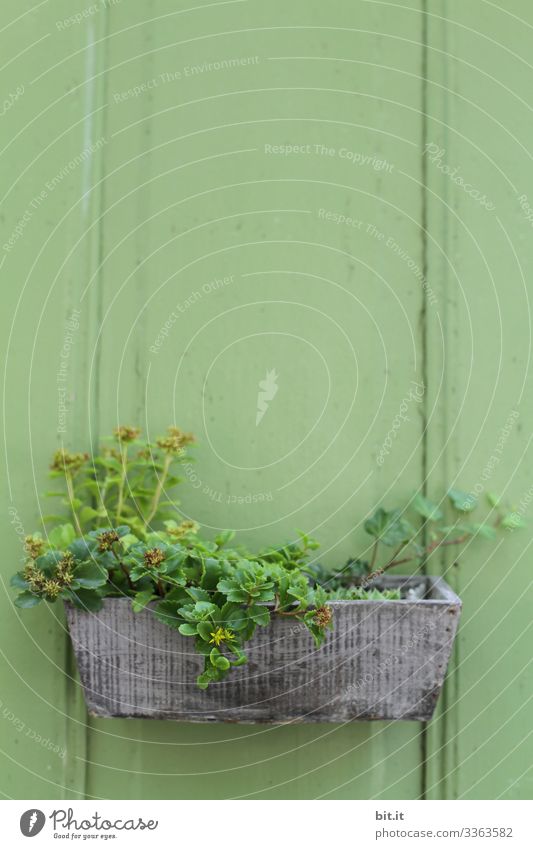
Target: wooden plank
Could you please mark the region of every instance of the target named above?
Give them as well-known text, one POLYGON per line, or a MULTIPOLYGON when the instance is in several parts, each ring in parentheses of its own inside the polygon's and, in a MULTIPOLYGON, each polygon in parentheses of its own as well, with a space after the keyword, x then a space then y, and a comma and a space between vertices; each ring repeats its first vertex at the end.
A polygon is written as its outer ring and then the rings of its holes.
MULTIPOLYGON (((81 149, 79 132, 106 136, 98 159, 105 157, 104 219, 92 204, 73 208, 43 253, 16 339, 32 344, 45 279, 47 287, 88 223, 96 225, 68 258, 48 307, 46 329, 38 334, 36 382, 31 383, 32 410, 41 428, 33 459, 42 465, 49 452, 45 433, 53 431, 55 415, 48 403, 57 388, 47 367, 57 352, 57 337, 79 286, 89 282, 75 363, 77 421, 69 421, 69 436, 82 442, 107 431, 120 420, 138 419, 155 434, 174 418, 192 428, 205 418, 196 479, 188 477, 186 505, 209 528, 235 525, 255 544, 290 535, 300 523, 323 539, 326 560, 339 562, 364 540, 361 523, 373 500, 402 498, 421 481, 419 403, 412 401, 411 423, 403 425, 382 468, 375 460, 413 381, 421 381, 419 321, 424 300, 410 263, 422 261, 419 233, 421 194, 405 175, 420 173, 420 3, 412 11, 363 3, 228 3, 185 11, 161 0, 151 5, 114 4, 63 30, 56 24, 73 12, 65 1, 22 18, 6 41, 18 53, 43 34, 31 53, 36 82, 9 116, 15 133, 27 123, 15 162, 31 163, 21 194, 8 209, 16 220, 42 179, 55 175, 81 149), (279 393, 260 429, 255 426, 258 386, 267 368, 279 366, 279 393), (157 356, 149 349, 173 309, 181 319, 157 356), (265 145, 308 144, 312 154, 280 155, 265 145), (123 99, 114 97, 155 78, 158 86, 123 99), (99 231, 102 269, 95 278, 94 236, 99 231), (86 119, 107 102, 106 124, 86 119), (354 219, 350 225, 326 216, 327 211, 354 219), (245 64, 214 66, 244 57, 245 64), (100 73, 104 55, 109 73, 100 73)), ((112 798, 204 797, 252 794, 260 798, 315 796, 413 798, 420 786, 418 731, 403 726, 268 729, 268 734, 224 728, 195 729, 171 723, 107 723, 91 722, 87 794, 112 798), (231 785, 221 790, 217 770, 231 775, 231 785)), ((24 742, 24 756, 9 776, 9 792, 36 797, 83 794, 84 748, 75 722, 66 729, 73 760, 57 782, 57 769, 24 742)), ((9 453, 18 461, 19 502, 32 520, 35 490, 24 432, 24 394, 9 405, 9 453)), ((74 192, 68 206, 58 188, 33 224, 47 237, 92 179, 81 169, 59 185, 74 192)), ((47 681, 51 703, 78 718, 72 691, 66 700, 54 672, 47 681)), ((36 648, 19 640, 13 656, 26 677, 37 667, 36 648)), ((17 249, 3 268, 23 280, 36 255, 17 249)), ((53 624, 46 650, 62 669, 65 644, 59 625, 53 624)), ((16 389, 29 371, 23 348, 10 375, 16 389)), ((32 635, 41 634, 37 612, 31 613, 32 635)), ((41 725, 40 701, 28 704, 41 725)), ((15 86, 23 65, 13 62, 15 86)), ((8 692, 20 692, 8 678, 8 692)))
MULTIPOLYGON (((527 177, 531 169, 530 139, 532 120, 529 94, 532 80, 528 57, 533 21, 530 4, 516 0, 501 8, 487 3, 432 3, 429 18, 429 105, 428 140, 438 148, 427 161, 429 196, 429 278, 438 298, 438 308, 428 311, 431 392, 428 458, 431 485, 437 490, 447 482, 484 495, 495 490, 527 516, 531 475, 531 394, 527 391, 530 369, 530 333, 529 272, 532 262, 530 225, 520 205, 520 195, 531 194, 527 177), (495 206, 493 210, 452 180, 454 172, 495 206)), ((531 798, 532 783, 527 701, 531 692, 530 659, 530 604, 529 557, 531 530, 510 533, 491 551, 473 542, 458 563, 448 556, 435 564, 460 594, 465 604, 455 663, 441 717, 432 726, 428 754, 427 794, 429 798, 531 798)))
MULTIPOLYGON (((98 178, 99 132, 98 92, 92 76, 98 65, 96 44, 103 19, 96 17, 65 29, 61 23, 73 13, 68 0, 53 3, 22 9, 20 3, 6 2, 2 9, 3 91, 20 92, 2 118, 2 247, 0 259, 3 284, 2 334, 5 371, 4 399, 8 502, 2 512, 5 527, 2 575, 5 584, 22 557, 21 536, 38 528, 40 515, 55 511, 40 494, 50 486, 46 474, 52 452, 61 445, 89 447, 89 430, 86 409, 86 376, 95 324, 90 302, 81 303, 82 292, 94 267, 96 241, 90 228, 99 200, 91 190, 98 178)), ((83 701, 78 699, 70 677, 75 671, 61 609, 44 605, 33 611, 17 611, 12 606, 12 591, 5 589, 6 611, 2 617, 2 703, 8 717, 1 720, 2 793, 15 798, 79 798, 84 796, 86 715, 83 701)))
MULTIPOLYGON (((199 432, 200 448, 182 494, 184 510, 202 521, 207 533, 220 526, 241 528, 241 538, 256 545, 291 536, 301 524, 324 540, 324 559, 338 563, 365 540, 361 522, 376 501, 402 499, 420 483, 422 426, 416 401, 383 467, 375 462, 404 398, 421 378, 419 327, 422 292, 409 262, 420 263, 420 191, 404 174, 420 174, 420 4, 412 13, 361 2, 228 3, 186 12, 163 0, 149 7, 118 4, 109 9, 108 96, 105 209, 103 224, 103 300, 99 398, 101 433, 119 422, 138 421, 154 436, 172 421, 199 432), (277 368, 280 391, 256 429, 258 384, 270 368, 277 368), (285 156, 264 146, 309 145, 311 152, 285 156), (362 229, 321 216, 321 209, 362 221, 362 229), (174 310, 178 317, 155 354, 151 349, 174 310), (214 63, 248 57, 239 67, 214 63)), ((412 797, 419 793, 419 737, 417 727, 343 727, 313 732, 272 728, 267 735, 210 727, 203 731, 171 723, 109 723, 93 720, 90 746, 89 793, 151 798, 251 794, 261 797, 318 795, 412 797), (229 770, 232 785, 221 789, 216 770, 229 770), (204 767, 209 775, 190 777, 204 767)))

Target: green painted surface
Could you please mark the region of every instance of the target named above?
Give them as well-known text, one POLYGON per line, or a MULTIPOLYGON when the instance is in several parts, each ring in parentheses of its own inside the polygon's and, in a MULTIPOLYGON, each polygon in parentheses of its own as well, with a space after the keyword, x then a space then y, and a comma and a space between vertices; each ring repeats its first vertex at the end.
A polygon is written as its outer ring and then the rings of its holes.
POLYGON ((38 522, 49 454, 62 438, 57 434, 59 390, 66 386, 66 445, 84 449, 118 423, 138 423, 154 435, 172 420, 198 434, 197 461, 182 488, 182 507, 208 529, 238 527, 244 540, 257 545, 287 537, 300 526, 320 537, 325 561, 339 563, 366 539, 360 524, 374 504, 406 498, 427 479, 430 492, 439 491, 455 476, 465 489, 479 482, 511 411, 520 413, 484 488, 507 489, 519 502, 531 485, 528 387, 530 230, 517 198, 528 191, 531 69, 525 60, 533 16, 524 0, 500 10, 484 2, 423 4, 333 1, 189 3, 103 3, 69 26, 63 22, 76 11, 67 0, 31 6, 7 0, 1 28, 4 92, 24 91, 2 117, 2 246, 27 211, 27 221, 9 251, 2 247, 5 456, 9 462, 4 524, 2 647, 1 790, 8 797, 193 798, 433 798, 531 797, 527 747, 528 651, 526 598, 530 531, 513 534, 490 556, 477 544, 454 567, 452 558, 432 562, 460 591, 466 606, 455 661, 438 716, 426 731, 416 723, 269 728, 87 720, 59 609, 15 612, 6 580, 22 553, 15 518, 28 533, 38 522), (483 208, 422 153, 427 142, 445 149, 444 159, 493 201, 497 210, 483 208), (375 459, 413 382, 428 384, 423 402, 414 401, 382 466, 375 459), (279 390, 260 425, 255 423, 258 384, 272 368, 277 371, 279 390), (57 380, 71 310, 81 311, 66 361, 65 382, 57 380), (415 268, 426 274, 434 298, 422 284, 415 268), (60 753, 33 739, 38 734, 60 753))

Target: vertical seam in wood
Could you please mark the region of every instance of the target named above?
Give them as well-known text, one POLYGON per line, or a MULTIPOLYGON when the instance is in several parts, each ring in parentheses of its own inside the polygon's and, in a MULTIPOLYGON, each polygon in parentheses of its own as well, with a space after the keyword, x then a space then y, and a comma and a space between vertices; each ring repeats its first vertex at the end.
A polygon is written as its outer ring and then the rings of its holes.
MULTIPOLYGON (((97 235, 97 265, 98 271, 96 282, 95 336, 98 340, 96 346, 94 361, 94 387, 90 412, 94 423, 94 432, 95 448, 97 447, 100 437, 100 391, 102 336, 98 335, 103 319, 103 297, 104 229, 105 195, 106 190, 105 183, 106 178, 105 151, 105 146, 101 154, 100 183, 96 213, 98 218, 97 235)), ((109 10, 106 6, 104 11, 103 38, 101 42, 101 60, 102 70, 101 95, 104 106, 102 113, 102 134, 107 143, 108 120, 107 97, 107 89, 108 85, 107 72, 109 21, 109 10)))
MULTIPOLYGON (((427 170, 427 162, 424 152, 427 141, 427 83, 428 59, 427 4, 427 0, 421 0, 421 41, 422 45, 421 66, 421 182, 422 189, 421 204, 421 259, 423 280, 428 280, 428 255, 427 232, 428 219, 427 170)), ((423 432, 422 437, 422 454, 421 461, 422 493, 427 496, 428 446, 427 426, 428 422, 428 370, 427 345, 428 341, 427 314, 427 301, 424 288, 422 288, 422 298, 420 312, 421 355, 422 363, 422 381, 424 389, 421 411, 423 432)), ((422 725, 420 736, 421 762, 421 780, 420 799, 426 799, 427 783, 428 734, 426 726, 422 725)), ((423 562, 422 570, 425 575, 428 570, 423 562)), ((426 535, 424 531, 423 545, 426 543, 426 535)))
MULTIPOLYGON (((441 787, 445 798, 456 798, 457 794, 458 741, 457 732, 457 709, 459 693, 459 640, 455 639, 449 671, 443 690, 443 711, 441 719, 439 746, 441 751, 440 764, 441 787)), ((443 213, 441 235, 445 258, 442 271, 442 308, 441 312, 445 338, 442 412, 443 424, 442 433, 445 441, 448 430, 448 407, 450 403, 450 387, 454 377, 453 368, 455 363, 450 360, 450 353, 455 347, 448 345, 450 329, 450 319, 447 292, 448 269, 446 259, 450 252, 450 239, 447 216, 443 213)), ((448 30, 446 23, 446 0, 441 1, 441 39, 440 48, 442 52, 442 82, 444 94, 442 101, 442 139, 444 149, 449 150, 449 116, 448 112, 450 93, 448 82, 449 61, 447 52, 448 30)), ((445 574, 455 591, 459 590, 458 579, 449 574, 451 559, 450 554, 443 551, 439 563, 441 574, 445 574)), ((451 446, 450 443, 442 452, 442 478, 449 481, 449 461, 451 446)), ((443 177, 439 191, 448 209, 449 182, 443 177)))
MULTIPOLYGON (((94 354, 94 386, 90 398, 89 412, 93 425, 94 443, 92 447, 96 449, 100 440, 100 409, 101 391, 100 387, 101 367, 101 352, 102 338, 99 334, 103 317, 103 285, 104 241, 105 188, 106 168, 106 145, 100 150, 99 188, 94 210, 98 223, 96 229, 96 264, 97 272, 95 278, 95 307, 91 315, 95 325, 91 337, 95 341, 96 347, 94 354)), ((103 106, 101 114, 101 134, 107 144, 108 122, 107 96, 108 90, 107 68, 109 25, 109 7, 102 9, 102 30, 99 45, 100 56, 98 64, 101 72, 99 91, 100 102, 103 106)), ((84 797, 87 798, 89 779, 90 748, 92 735, 91 720, 87 714, 86 731, 86 754, 84 770, 84 797)))

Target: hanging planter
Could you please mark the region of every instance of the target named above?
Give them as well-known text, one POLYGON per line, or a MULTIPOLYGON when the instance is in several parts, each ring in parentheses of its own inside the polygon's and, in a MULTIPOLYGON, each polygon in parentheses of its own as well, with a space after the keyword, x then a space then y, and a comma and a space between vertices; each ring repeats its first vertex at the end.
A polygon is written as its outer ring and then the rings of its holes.
POLYGON ((115 445, 97 456, 60 450, 54 455, 50 475, 62 480, 71 522, 52 516, 55 526, 45 534, 26 537, 27 564, 11 578, 19 593, 14 603, 22 609, 61 599, 66 605, 68 622, 89 710, 95 716, 161 718, 195 721, 272 722, 342 722, 357 719, 430 719, 443 683, 457 627, 461 602, 441 578, 391 576, 390 570, 409 561, 425 563, 437 549, 480 537, 493 539, 498 529, 518 526, 515 512, 505 513, 494 495, 488 496, 493 525, 468 520, 477 503, 473 496, 452 488, 439 505, 418 492, 404 509, 377 508, 362 524, 373 542, 339 568, 325 567, 315 560, 318 543, 303 533, 289 543, 256 551, 230 544, 234 534, 225 530, 209 540, 201 539, 197 523, 179 516, 172 494, 179 481, 178 470, 194 437, 173 426, 154 445, 141 439, 138 427, 120 427, 115 430, 115 445))
POLYGON ((304 624, 274 616, 267 627, 258 629, 247 647, 248 664, 233 670, 231 676, 203 691, 195 683, 203 667, 202 658, 195 653, 189 639, 157 620, 149 609, 134 614, 128 598, 108 598, 100 611, 91 614, 67 604, 68 623, 89 713, 94 716, 169 719, 197 722, 343 722, 351 720, 403 719, 428 721, 431 717, 442 687, 458 623, 461 601, 440 577, 384 577, 379 586, 390 589, 402 587, 402 595, 414 594, 421 587, 425 597, 392 601, 331 601, 335 626, 318 649, 304 624))

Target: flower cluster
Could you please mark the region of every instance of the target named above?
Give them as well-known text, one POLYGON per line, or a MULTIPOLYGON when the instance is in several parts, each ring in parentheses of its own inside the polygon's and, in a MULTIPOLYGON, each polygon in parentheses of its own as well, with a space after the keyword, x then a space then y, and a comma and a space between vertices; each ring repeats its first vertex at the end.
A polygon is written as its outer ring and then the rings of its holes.
POLYGON ((46 571, 38 567, 34 561, 29 561, 24 568, 22 577, 27 584, 31 592, 39 596, 43 596, 51 601, 56 600, 63 590, 71 586, 74 578, 73 570, 74 566, 74 558, 70 552, 66 552, 57 563, 54 572, 46 571))
POLYGON ((195 441, 194 434, 184 432, 179 428, 171 425, 167 430, 168 436, 158 438, 156 445, 166 453, 178 456, 183 454, 185 447, 195 441))
POLYGON ((103 532, 97 536, 98 544, 98 550, 102 552, 108 551, 112 550, 114 544, 118 542, 120 538, 119 534, 114 530, 111 530, 103 532))
POLYGON ((117 440, 121 443, 130 443, 135 441, 139 437, 141 432, 140 428, 136 427, 128 426, 117 426, 113 432, 117 440))
POLYGON ((167 533, 175 539, 181 539, 189 534, 196 534, 200 528, 199 524, 191 520, 184 520, 179 525, 169 522, 167 524, 167 533))
POLYGON ((316 609, 314 614, 314 618, 315 622, 320 628, 324 628, 328 627, 332 620, 332 608, 326 605, 323 605, 316 609))
POLYGON ((210 632, 210 638, 209 643, 214 644, 218 647, 223 643, 230 643, 235 640, 235 634, 230 630, 222 627, 218 627, 214 632, 210 632))
POLYGON ((30 535, 25 537, 24 546, 25 553, 33 560, 37 559, 44 551, 45 543, 41 537, 36 535, 30 535))
POLYGON ((161 548, 155 547, 156 548, 149 549, 144 552, 144 559, 146 566, 151 567, 156 567, 160 565, 165 559, 165 553, 161 548))
POLYGON ((56 472, 68 472, 72 473, 78 471, 86 462, 89 458, 89 453, 72 453, 63 448, 61 448, 55 452, 50 468, 56 472))

